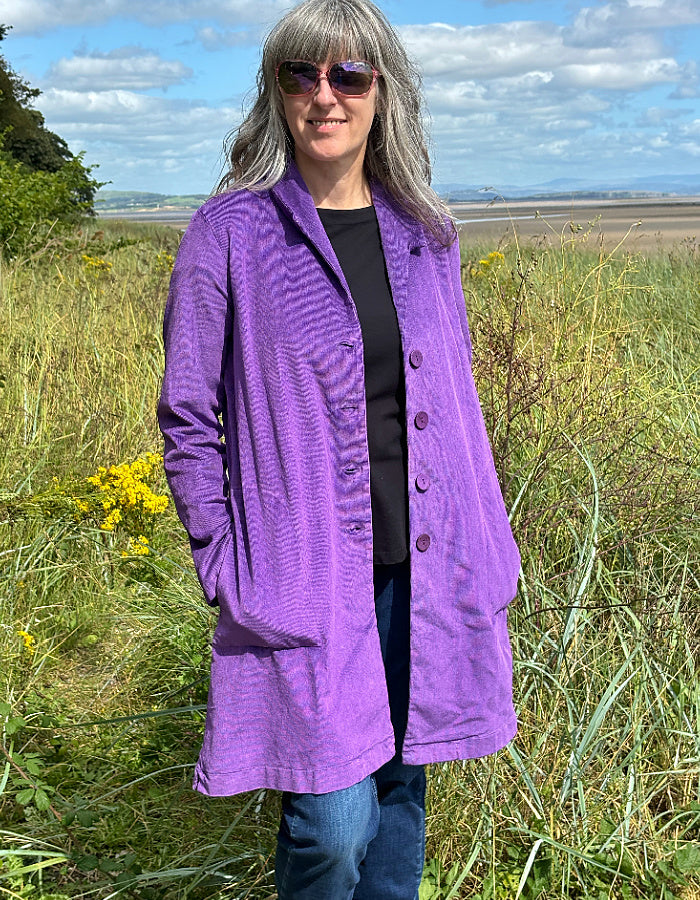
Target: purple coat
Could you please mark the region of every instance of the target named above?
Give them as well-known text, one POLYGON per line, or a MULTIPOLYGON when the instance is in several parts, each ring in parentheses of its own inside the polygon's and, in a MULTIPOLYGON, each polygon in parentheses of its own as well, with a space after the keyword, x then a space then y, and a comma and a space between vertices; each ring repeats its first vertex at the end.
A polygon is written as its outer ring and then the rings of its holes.
MULTIPOLYGON (((373 600, 373 551, 361 329, 347 284, 302 178, 292 162, 284 179, 267 192, 231 192, 211 198, 194 216, 178 252, 165 317, 166 368, 158 416, 165 439, 165 466, 177 509, 190 538, 195 565, 207 601, 220 607, 215 633, 206 730, 194 787, 209 795, 227 795, 261 787, 318 794, 356 783, 394 756, 394 742, 373 600)), ((410 701, 403 762, 415 764, 483 756, 503 747, 516 733, 506 608, 516 592, 520 561, 504 507, 470 367, 471 353, 456 241, 448 250, 436 247, 421 225, 402 213, 378 184, 371 185, 402 341, 406 391, 411 591, 410 701)))

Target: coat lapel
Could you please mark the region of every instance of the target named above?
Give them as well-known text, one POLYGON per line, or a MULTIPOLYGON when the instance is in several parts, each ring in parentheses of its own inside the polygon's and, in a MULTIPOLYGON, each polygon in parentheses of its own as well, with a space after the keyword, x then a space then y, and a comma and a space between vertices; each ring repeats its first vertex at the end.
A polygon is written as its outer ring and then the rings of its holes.
POLYGON ((374 206, 377 216, 385 260, 394 303, 400 322, 404 320, 407 307, 408 291, 408 262, 409 254, 417 252, 426 242, 422 227, 399 209, 386 190, 378 181, 373 181, 371 186, 374 206))
MULTIPOLYGON (((399 315, 405 313, 408 283, 408 256, 427 244, 423 227, 398 208, 396 204, 378 180, 372 180, 371 191, 377 217, 388 274, 395 306, 399 315)), ((271 194, 300 231, 313 246, 337 279, 345 295, 346 302, 352 303, 350 292, 345 277, 321 222, 308 189, 294 161, 290 158, 286 172, 282 179, 269 190, 271 194)))
POLYGON ((310 242, 338 280, 345 295, 346 302, 352 302, 348 285, 334 251, 319 217, 312 198, 304 181, 294 161, 290 158, 286 173, 280 181, 270 189, 271 195, 282 207, 287 215, 306 238, 310 242))

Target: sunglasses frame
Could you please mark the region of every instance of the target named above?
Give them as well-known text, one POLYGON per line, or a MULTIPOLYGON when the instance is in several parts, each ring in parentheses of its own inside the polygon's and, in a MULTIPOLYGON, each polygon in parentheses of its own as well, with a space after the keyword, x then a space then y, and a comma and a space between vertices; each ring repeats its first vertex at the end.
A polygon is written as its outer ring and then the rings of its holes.
POLYGON ((330 65, 325 71, 311 61, 302 59, 285 59, 276 66, 275 73, 275 77, 279 88, 286 96, 293 97, 300 97, 307 96, 315 91, 319 84, 322 77, 325 77, 328 82, 330 89, 338 96, 345 98, 361 98, 365 97, 370 93, 381 73, 376 70, 372 65, 365 60, 339 60, 330 65), (337 88, 332 84, 328 76, 330 71, 336 66, 341 66, 346 63, 361 63, 369 67, 372 72, 372 81, 369 88, 364 92, 360 94, 348 94, 337 88), (316 80, 313 85, 309 90, 302 93, 288 93, 281 85, 279 79, 279 69, 287 63, 303 63, 312 67, 316 70, 316 80))

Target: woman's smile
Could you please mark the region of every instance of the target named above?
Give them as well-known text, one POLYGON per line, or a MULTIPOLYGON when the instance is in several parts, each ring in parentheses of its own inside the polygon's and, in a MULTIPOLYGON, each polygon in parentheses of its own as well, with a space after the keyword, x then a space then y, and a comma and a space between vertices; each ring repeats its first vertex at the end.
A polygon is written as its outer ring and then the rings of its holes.
POLYGON ((333 119, 330 118, 326 119, 312 119, 306 120, 313 126, 325 130, 331 130, 345 123, 345 120, 341 119, 333 119))

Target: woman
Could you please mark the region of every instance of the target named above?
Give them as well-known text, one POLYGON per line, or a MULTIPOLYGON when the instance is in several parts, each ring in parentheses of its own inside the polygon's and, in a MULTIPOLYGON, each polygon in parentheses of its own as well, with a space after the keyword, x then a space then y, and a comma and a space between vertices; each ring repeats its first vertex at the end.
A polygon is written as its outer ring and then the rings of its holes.
POLYGON ((446 209, 429 186, 430 169, 422 129, 419 78, 385 17, 367 0, 306 0, 283 17, 265 41, 255 104, 231 144, 231 171, 194 218, 181 244, 165 316, 166 369, 159 412, 168 477, 206 599, 219 607, 204 746, 195 773, 195 789, 217 796, 263 787, 283 791, 276 873, 279 898, 416 898, 423 864, 425 763, 486 755, 504 746, 515 733, 506 609, 516 590, 519 565, 470 370, 471 349, 461 285, 459 247, 446 209))

